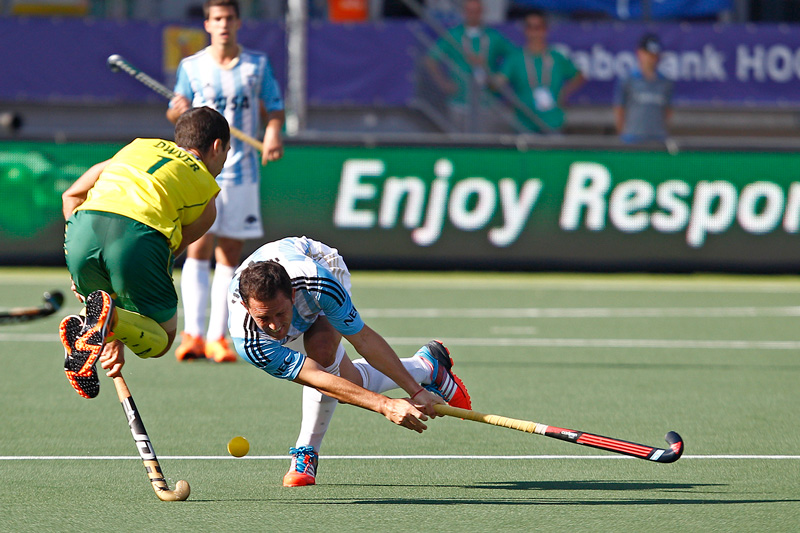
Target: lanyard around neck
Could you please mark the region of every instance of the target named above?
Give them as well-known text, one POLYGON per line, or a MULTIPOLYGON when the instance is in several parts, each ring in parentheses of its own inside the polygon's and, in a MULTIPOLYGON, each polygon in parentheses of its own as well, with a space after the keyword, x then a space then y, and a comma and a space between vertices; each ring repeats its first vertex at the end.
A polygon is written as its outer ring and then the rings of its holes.
POLYGON ((477 52, 473 50, 472 42, 472 38, 468 36, 465 28, 464 34, 462 35, 461 42, 463 50, 477 56, 483 60, 487 59, 489 46, 489 39, 485 32, 481 31, 479 37, 479 47, 477 52))
POLYGON ((552 74, 554 63, 553 58, 549 50, 545 50, 542 56, 542 68, 541 77, 537 76, 537 72, 535 66, 533 58, 527 51, 523 51, 524 61, 529 84, 532 90, 540 86, 549 87, 552 79, 552 74))

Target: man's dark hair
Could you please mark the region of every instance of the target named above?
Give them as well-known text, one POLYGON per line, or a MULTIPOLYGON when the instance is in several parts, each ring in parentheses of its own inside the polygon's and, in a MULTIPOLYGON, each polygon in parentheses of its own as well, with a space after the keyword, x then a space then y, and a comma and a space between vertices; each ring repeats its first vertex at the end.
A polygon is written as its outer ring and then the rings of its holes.
POLYGON ((651 33, 647 33, 642 36, 639 42, 638 49, 644 50, 651 53, 656 54, 661 54, 663 47, 660 39, 657 34, 651 33))
POLYGON ((240 11, 239 4, 238 0, 207 0, 203 5, 203 12, 205 20, 209 20, 210 9, 212 6, 225 7, 232 7, 234 10, 237 18, 240 18, 240 11))
POLYGON ((544 10, 536 8, 526 9, 523 19, 526 20, 530 17, 538 17, 544 22, 545 26, 549 26, 549 23, 547 14, 544 10))
POLYGON ((239 293, 244 303, 249 306, 250 299, 254 298, 262 302, 274 299, 279 294, 292 298, 292 282, 284 267, 275 261, 264 261, 250 264, 242 271, 239 281, 239 293))
POLYGON ((177 120, 175 126, 175 141, 178 146, 188 149, 197 149, 201 154, 205 154, 212 146, 216 139, 220 139, 225 147, 230 142, 230 129, 227 121, 221 114, 209 107, 198 107, 185 112, 177 120))

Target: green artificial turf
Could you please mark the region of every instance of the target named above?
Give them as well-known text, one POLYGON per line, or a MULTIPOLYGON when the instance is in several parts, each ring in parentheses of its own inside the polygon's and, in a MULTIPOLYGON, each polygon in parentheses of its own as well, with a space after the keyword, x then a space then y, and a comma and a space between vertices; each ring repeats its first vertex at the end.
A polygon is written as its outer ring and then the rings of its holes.
MULTIPOLYGON (((422 436, 391 424, 381 416, 348 405, 339 406, 321 452, 317 486, 289 490, 279 485, 299 428, 300 387, 269 376, 247 364, 178 363, 171 353, 159 360, 139 360, 130 354, 124 373, 171 488, 179 478, 191 482, 192 494, 186 502, 160 502, 152 491, 110 379, 101 376, 101 395, 92 401, 78 397, 66 381, 57 329, 61 316, 79 311, 79 303, 68 295, 66 308, 54 316, 23 324, 0 326, 0 531, 554 531, 796 531, 800 522, 800 430, 797 425, 800 373, 800 277, 781 277, 355 272, 353 297, 366 322, 388 339, 402 358, 433 337, 443 340, 452 350, 456 372, 470 389, 474 409, 662 447, 667 430, 679 431, 687 446, 684 457, 674 464, 655 464, 539 436, 451 418, 432 420, 422 436), (227 457, 226 444, 235 434, 247 437, 252 448, 245 459, 227 457)), ((42 291, 69 288, 67 273, 60 269, 0 269, 0 308, 40 305, 42 291)))

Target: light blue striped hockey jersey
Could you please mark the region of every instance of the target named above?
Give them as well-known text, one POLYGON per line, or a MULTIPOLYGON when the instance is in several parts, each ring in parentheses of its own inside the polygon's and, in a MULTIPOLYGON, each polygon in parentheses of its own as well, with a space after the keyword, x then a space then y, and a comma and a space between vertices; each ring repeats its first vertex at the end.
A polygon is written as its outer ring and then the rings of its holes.
MULTIPOLYGON (((282 110, 284 106, 279 87, 274 77, 266 54, 242 48, 238 58, 230 68, 223 68, 213 59, 207 48, 182 60, 178 66, 175 93, 189 98, 193 107, 208 106, 215 109, 225 116, 230 125, 260 140, 265 136, 260 130, 259 99, 263 102, 268 111, 282 110)), ((260 174, 260 154, 251 146, 231 136, 231 148, 224 168, 217 179, 234 185, 258 182, 260 174)))

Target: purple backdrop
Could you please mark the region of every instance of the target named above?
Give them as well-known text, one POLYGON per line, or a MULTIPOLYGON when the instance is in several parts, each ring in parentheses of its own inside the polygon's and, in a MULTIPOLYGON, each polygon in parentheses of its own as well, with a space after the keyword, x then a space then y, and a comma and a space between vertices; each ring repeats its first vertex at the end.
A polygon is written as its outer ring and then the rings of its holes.
MULTIPOLYGON (((614 80, 634 62, 633 49, 644 31, 657 31, 666 47, 661 70, 675 81, 675 101, 686 104, 759 105, 800 105, 800 25, 744 25, 603 23, 599 24, 563 23, 551 27, 551 41, 565 48, 590 80, 575 97, 577 103, 605 105, 610 103, 614 80)), ((132 22, 0 18, 0 47, 8 52, 0 55, 0 100, 132 102, 154 101, 160 98, 124 75, 110 73, 104 63, 109 54, 118 53, 156 78, 164 80, 162 35, 167 24, 132 22)), ((414 61, 424 50, 415 37, 418 22, 388 22, 379 24, 351 25, 314 24, 309 28, 308 99, 314 105, 407 105, 414 96, 414 61)), ((247 23, 239 34, 243 45, 268 52, 281 87, 286 88, 285 31, 279 23, 247 23)), ((509 24, 499 27, 513 42, 521 43, 522 35, 517 25, 509 24)))

